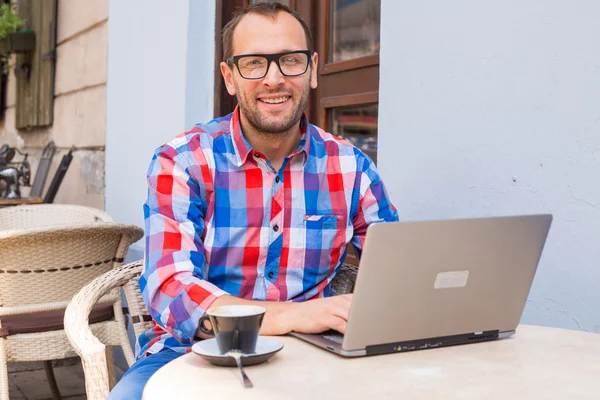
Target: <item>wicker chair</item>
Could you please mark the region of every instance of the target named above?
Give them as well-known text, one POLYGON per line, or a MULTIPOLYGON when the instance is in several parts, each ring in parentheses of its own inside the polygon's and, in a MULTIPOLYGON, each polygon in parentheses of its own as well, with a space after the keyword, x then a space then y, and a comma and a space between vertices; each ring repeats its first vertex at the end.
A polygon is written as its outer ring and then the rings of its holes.
MULTIPOLYGON (((88 400, 104 400, 108 396, 111 386, 112 371, 109 371, 109 364, 105 354, 107 354, 104 342, 98 339, 88 323, 88 316, 90 311, 99 299, 117 288, 123 287, 132 319, 133 326, 136 337, 153 326, 153 324, 141 295, 137 281, 142 271, 143 261, 137 261, 114 269, 98 277, 84 287, 73 297, 66 310, 64 322, 66 334, 72 346, 81 358, 85 377, 86 393, 88 400)), ((132 354, 131 346, 125 352, 125 346, 123 351, 127 354, 132 354)))
POLYGON ((94 208, 76 205, 50 204, 42 204, 38 205, 23 205, 6 208, 0 208, 0 231, 36 228, 47 226, 100 222, 113 222, 112 218, 105 212, 94 208))
MULTIPOLYGON (((104 400, 108 396, 111 385, 109 384, 110 374, 106 357, 105 345, 95 337, 93 331, 88 324, 88 316, 93 307, 100 298, 116 288, 123 287, 131 314, 136 337, 154 326, 139 290, 138 279, 143 269, 143 261, 141 260, 114 269, 95 279, 83 288, 73 297, 66 310, 64 323, 67 336, 75 350, 81 356, 85 378, 87 400, 104 400)), ((332 283, 338 294, 351 293, 356 279, 357 267, 349 264, 344 264, 332 283)))
MULTIPOLYGON (((33 217, 20 224, 7 217, 2 209, 0 221, 14 229, 0 231, 0 324, 0 400, 8 400, 7 361, 43 361, 61 359, 74 355, 63 326, 63 314, 68 303, 76 292, 96 277, 122 264, 130 245, 143 236, 143 232, 139 227, 108 222, 99 223, 51 225, 57 222, 65 222, 54 217, 46 219, 47 227, 22 229, 24 226, 39 225, 43 216, 33 217)), ((122 345, 129 364, 134 358, 130 348, 122 310, 119 290, 105 294, 90 316, 92 332, 108 345, 122 345)), ((99 220, 108 219, 105 213, 88 210, 92 214, 96 214, 99 220)), ((44 206, 32 206, 37 209, 31 212, 31 216, 44 206)), ((10 213, 18 209, 23 207, 10 208, 10 213)))

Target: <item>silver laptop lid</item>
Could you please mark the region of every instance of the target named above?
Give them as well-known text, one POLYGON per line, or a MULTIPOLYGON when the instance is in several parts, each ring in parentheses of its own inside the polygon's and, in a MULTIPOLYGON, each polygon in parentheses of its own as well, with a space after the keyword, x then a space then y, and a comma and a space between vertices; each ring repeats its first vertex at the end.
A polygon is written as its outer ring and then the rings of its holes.
POLYGON ((343 345, 344 350, 364 349, 368 346, 486 331, 510 331, 516 329, 525 305, 552 219, 551 214, 438 221, 385 223, 372 225, 368 228, 343 345))

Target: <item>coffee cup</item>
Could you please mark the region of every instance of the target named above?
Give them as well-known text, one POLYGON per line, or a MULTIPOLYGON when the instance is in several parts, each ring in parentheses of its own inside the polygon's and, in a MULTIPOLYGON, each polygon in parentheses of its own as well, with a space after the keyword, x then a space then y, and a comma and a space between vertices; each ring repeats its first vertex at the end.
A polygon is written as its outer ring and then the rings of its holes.
POLYGON ((199 322, 200 330, 207 335, 215 335, 220 353, 224 354, 232 350, 238 350, 246 354, 250 354, 255 353, 259 332, 266 309, 260 306, 248 305, 226 305, 209 309, 199 322), (208 318, 213 328, 208 330, 203 324, 208 318))

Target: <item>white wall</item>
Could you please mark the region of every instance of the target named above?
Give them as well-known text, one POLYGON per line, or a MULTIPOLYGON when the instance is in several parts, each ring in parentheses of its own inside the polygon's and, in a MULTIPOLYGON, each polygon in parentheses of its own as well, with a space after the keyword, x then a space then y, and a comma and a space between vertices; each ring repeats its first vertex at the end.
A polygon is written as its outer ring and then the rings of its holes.
MULTIPOLYGON (((172 1, 166 6, 164 1, 154 0, 137 0, 121 1, 111 0, 109 11, 109 35, 107 101, 106 182, 106 210, 118 221, 143 226, 143 203, 146 197, 147 189, 145 177, 149 163, 156 148, 183 131, 191 128, 195 122, 209 121, 213 117, 214 79, 215 1, 172 1)), ((143 248, 143 241, 139 241, 133 248, 138 256, 143 248)))
POLYGON ((556 0, 501 1, 457 0, 450 2, 432 1, 382 0, 379 166, 401 218, 406 220, 549 212, 554 213, 554 221, 522 322, 600 332, 600 31, 599 27, 600 3, 594 0, 567 2, 556 0))

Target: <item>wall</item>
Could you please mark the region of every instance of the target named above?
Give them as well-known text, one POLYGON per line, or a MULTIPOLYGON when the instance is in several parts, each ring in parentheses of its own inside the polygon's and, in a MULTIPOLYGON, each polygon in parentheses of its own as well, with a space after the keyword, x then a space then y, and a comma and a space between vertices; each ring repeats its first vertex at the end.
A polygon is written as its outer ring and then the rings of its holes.
MULTIPOLYGON (((215 5, 213 1, 184 1, 172 2, 166 8, 164 1, 154 0, 114 1, 110 2, 107 107, 106 202, 107 211, 118 221, 143 226, 143 206, 147 191, 145 176, 155 149, 181 132, 192 127, 194 123, 212 119, 214 91, 213 87, 214 53, 215 5)), ((140 240, 130 251, 130 258, 142 257, 143 244, 140 240)))
MULTIPOLYGON (((106 71, 108 0, 88 0, 85 7, 81 7, 78 0, 59 0, 58 5, 57 28, 57 50, 55 81, 54 123, 51 127, 29 131, 17 131, 15 125, 16 82, 11 68, 8 85, 5 118, 0 125, 0 144, 6 143, 30 154, 32 165, 32 174, 35 174, 41 150, 52 139, 60 151, 55 156, 47 179, 46 186, 51 182, 55 170, 64 154, 75 145, 74 157, 55 199, 55 203, 65 203, 82 204, 104 209, 104 158, 106 103, 106 71)), ((29 192, 25 189, 23 195, 29 192)))
POLYGON ((500 1, 459 0, 450 2, 382 0, 379 166, 402 220, 466 217, 546 212, 554 213, 554 220, 522 322, 600 332, 600 186, 598 182, 600 167, 600 36, 597 17, 600 13, 600 3, 590 0, 568 3, 560 1, 500 1))

